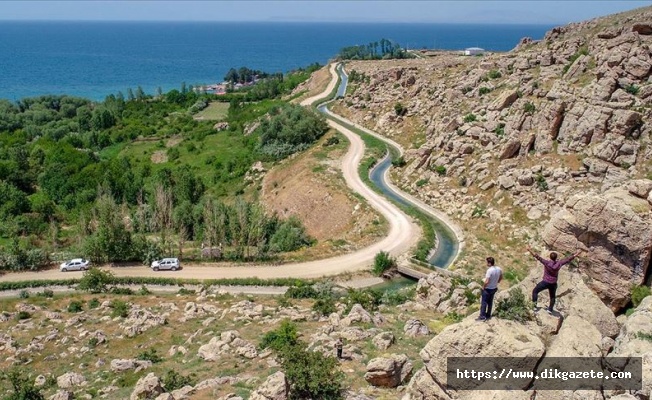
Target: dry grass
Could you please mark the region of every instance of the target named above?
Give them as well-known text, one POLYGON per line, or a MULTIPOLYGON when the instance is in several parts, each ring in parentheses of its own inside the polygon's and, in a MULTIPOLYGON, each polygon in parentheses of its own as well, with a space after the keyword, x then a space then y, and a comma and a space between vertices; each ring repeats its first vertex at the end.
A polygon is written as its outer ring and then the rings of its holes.
POLYGON ((220 121, 225 119, 228 113, 229 103, 223 102, 211 102, 208 107, 194 115, 193 119, 200 120, 211 120, 220 121))

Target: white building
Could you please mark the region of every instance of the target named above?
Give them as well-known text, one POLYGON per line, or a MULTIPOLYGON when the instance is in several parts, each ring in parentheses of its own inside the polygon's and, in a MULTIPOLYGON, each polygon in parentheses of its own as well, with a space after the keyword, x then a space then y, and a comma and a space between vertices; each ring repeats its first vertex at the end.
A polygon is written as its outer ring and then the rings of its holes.
POLYGON ((464 51, 464 55, 470 56, 475 55, 480 55, 484 53, 485 51, 484 49, 477 47, 469 47, 471 48, 466 48, 464 51))

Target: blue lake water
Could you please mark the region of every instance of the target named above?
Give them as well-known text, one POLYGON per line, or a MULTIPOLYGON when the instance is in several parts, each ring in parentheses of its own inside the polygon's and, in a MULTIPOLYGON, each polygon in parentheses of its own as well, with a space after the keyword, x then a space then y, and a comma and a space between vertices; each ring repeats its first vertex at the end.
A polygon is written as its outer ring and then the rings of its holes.
POLYGON ((102 100, 106 95, 140 86, 150 95, 159 87, 164 91, 180 87, 183 81, 190 85, 221 82, 229 68, 244 66, 269 72, 284 72, 316 62, 324 64, 346 46, 363 45, 385 38, 410 48, 462 49, 468 47, 479 47, 495 51, 509 51, 525 36, 540 39, 551 26, 537 25, 489 25, 318 23, 130 22, 12 22, 2 21, 0 25, 0 98, 12 100, 45 94, 67 94, 102 100))

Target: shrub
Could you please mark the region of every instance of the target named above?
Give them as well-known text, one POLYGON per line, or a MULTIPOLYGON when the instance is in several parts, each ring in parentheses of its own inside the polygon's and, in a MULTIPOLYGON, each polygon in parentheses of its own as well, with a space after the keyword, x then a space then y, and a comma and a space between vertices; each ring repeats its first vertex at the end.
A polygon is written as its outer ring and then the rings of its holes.
POLYGON ((626 86, 625 85, 624 89, 626 92, 633 95, 637 95, 639 91, 639 87, 637 85, 631 84, 626 86))
POLYGON ((30 297, 30 295, 29 291, 25 290, 21 290, 19 293, 19 298, 24 299, 26 299, 30 297))
POLYGON ((67 311, 71 313, 77 313, 83 311, 83 306, 81 302, 77 300, 74 300, 70 302, 67 308, 67 311))
POLYGON ((475 115, 471 113, 465 115, 463 121, 466 123, 474 122, 477 119, 475 115))
POLYGON ((288 348, 295 346, 298 342, 297 325, 289 320, 284 320, 277 329, 266 333, 263 337, 258 348, 262 350, 268 348, 278 352, 281 352, 288 348))
POLYGON ((373 271, 374 275, 378 276, 382 275, 386 271, 396 267, 396 260, 387 253, 389 252, 381 251, 377 253, 374 259, 374 264, 373 271))
POLYGON ((454 311, 452 311, 447 313, 444 317, 444 321, 451 323, 457 323, 462 321, 464 317, 465 316, 461 315, 454 311))
POLYGON ((647 341, 652 342, 652 333, 649 333, 640 331, 636 333, 636 337, 639 339, 647 341))
POLYGON ((54 293, 53 290, 49 289, 45 289, 41 292, 37 292, 36 295, 38 297, 43 297, 50 298, 54 297, 54 293))
POLYGON ((324 147, 328 147, 334 145, 339 144, 340 141, 338 137, 337 136, 333 136, 331 137, 330 137, 324 142, 322 146, 324 147))
POLYGON ((88 342, 88 347, 92 348, 96 347, 99 341, 97 338, 98 337, 91 337, 88 342))
POLYGON ((394 106, 394 109, 397 116, 402 116, 406 114, 407 112, 407 108, 405 108, 400 102, 396 102, 394 106))
POLYGON ((502 75, 500 71, 495 69, 489 71, 488 76, 491 79, 497 79, 501 77, 502 77, 502 75))
POLYGON ((544 176, 540 173, 538 173, 535 177, 535 182, 537 187, 539 191, 547 191, 548 189, 548 185, 546 180, 544 176))
POLYGON ((100 305, 100 303, 98 299, 96 298, 92 298, 92 299, 88 301, 88 305, 89 309, 94 309, 99 307, 100 305))
POLYGON ((295 216, 292 216, 281 223, 277 230, 270 239, 270 250, 273 252, 288 252, 297 250, 302 247, 311 245, 313 243, 313 239, 306 233, 305 228, 299 219, 295 216))
POLYGON ((29 312, 22 310, 24 311, 19 311, 16 315, 16 319, 18 320, 22 320, 31 318, 31 314, 29 312))
POLYGON ((180 156, 180 152, 178 148, 176 147, 172 147, 167 150, 167 152, 168 160, 172 161, 177 160, 180 156))
POLYGON ((429 181, 430 180, 424 178, 419 180, 414 184, 418 187, 421 187, 427 184, 429 181))
POLYGON ((300 343, 288 348, 280 354, 281 364, 289 384, 290 389, 288 399, 293 400, 315 399, 326 400, 338 400, 342 398, 342 384, 345 380, 345 374, 338 369, 338 361, 332 357, 328 357, 319 352, 315 352, 307 350, 307 345, 300 343))
POLYGON ((144 285, 143 284, 139 290, 138 289, 138 294, 141 295, 147 295, 151 294, 151 291, 144 285))
POLYGON ((110 308, 111 306, 112 310, 111 316, 113 317, 117 317, 126 318, 128 315, 130 306, 127 302, 120 300, 116 299, 111 302, 110 308))
POLYGON ((163 386, 167 392, 171 392, 175 390, 180 389, 185 386, 189 385, 193 387, 197 376, 193 373, 189 374, 191 375, 186 376, 179 373, 174 370, 168 370, 161 380, 163 386))
POLYGON ((319 293, 314 289, 312 285, 302 284, 297 284, 297 285, 289 287, 284 296, 288 298, 300 299, 303 298, 317 298, 319 293))
POLYGON ((485 87, 480 87, 478 92, 480 96, 482 96, 491 92, 492 90, 491 88, 485 87))
POLYGON ((403 156, 399 156, 398 158, 392 160, 392 166, 400 168, 401 167, 405 166, 407 163, 403 156))
POLYGON ((532 114, 535 112, 536 108, 534 104, 530 102, 526 102, 523 107, 523 110, 528 114, 532 114))
POLYGON ((77 287, 77 289, 93 293, 97 293, 106 292, 108 286, 114 282, 115 278, 111 272, 102 270, 96 267, 91 267, 89 270, 85 271, 77 287))
POLYGON ((352 307, 356 304, 360 304, 365 310, 370 311, 376 310, 379 304, 381 304, 382 293, 376 290, 370 289, 366 289, 358 290, 349 288, 347 291, 347 296, 343 299, 347 306, 345 312, 348 313, 352 307))
POLYGON ((511 268, 508 268, 504 273, 504 278, 512 284, 515 284, 523 280, 524 276, 523 272, 520 272, 511 268))
POLYGON ((445 176, 447 171, 445 166, 437 165, 439 166, 435 166, 434 170, 437 174, 441 176, 445 176))
POLYGON ((327 316, 337 311, 335 304, 335 300, 330 297, 320 297, 313 303, 312 310, 318 313, 323 316, 327 316))
POLYGON ((466 86, 461 89, 461 92, 464 94, 466 94, 472 91, 473 89, 472 87, 466 86))
POLYGON ((510 290, 509 297, 503 299, 499 301, 496 307, 496 316, 500 318, 516 321, 524 323, 532 319, 531 308, 531 302, 528 301, 520 288, 510 290))
POLYGON ((494 129, 494 133, 496 133, 496 135, 500 137, 504 136, 505 132, 504 130, 505 126, 505 123, 499 123, 497 127, 494 129))
POLYGON ((0 372, 0 380, 7 380, 13 392, 7 395, 3 395, 3 400, 45 400, 44 396, 39 389, 34 386, 34 379, 26 372, 17 368, 13 368, 7 372, 0 372))
POLYGON ((410 300, 414 299, 416 289, 413 287, 408 289, 388 291, 384 292, 380 300, 381 303, 385 305, 394 306, 402 304, 410 300))
POLYGON ((480 218, 484 216, 486 211, 485 208, 479 205, 475 205, 474 210, 473 210, 471 215, 474 219, 476 217, 480 218))
POLYGON ((635 286, 630 289, 631 296, 631 300, 634 307, 638 307, 644 298, 651 295, 652 294, 650 288, 646 286, 635 286))
POLYGON ((160 362, 164 360, 157 353, 156 349, 152 348, 149 349, 142 352, 136 356, 136 359, 145 361, 149 361, 155 364, 160 362))
POLYGON ((110 289, 110 293, 118 295, 133 295, 134 293, 132 289, 131 288, 123 287, 113 287, 110 289))

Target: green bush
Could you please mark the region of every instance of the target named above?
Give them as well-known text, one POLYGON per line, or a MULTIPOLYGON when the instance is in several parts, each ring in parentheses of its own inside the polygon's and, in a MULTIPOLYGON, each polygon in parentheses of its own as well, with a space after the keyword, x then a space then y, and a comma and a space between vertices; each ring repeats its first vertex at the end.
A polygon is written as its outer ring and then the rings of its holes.
POLYGON ((327 316, 337 311, 334 298, 329 297, 320 297, 313 303, 312 310, 318 313, 323 316, 327 316))
POLYGON ((547 191, 548 189, 548 184, 545 178, 541 173, 537 173, 535 177, 535 182, 537 187, 539 191, 547 191))
POLYGON ((480 87, 478 92, 480 96, 482 96, 491 92, 492 90, 491 88, 485 87, 480 87))
POLYGON ((530 102, 526 102, 523 107, 523 110, 528 114, 532 114, 535 112, 536 108, 534 104, 530 102))
POLYGON ((494 133, 496 133, 496 135, 500 137, 504 136, 505 132, 504 130, 505 126, 505 123, 499 123, 497 127, 494 129, 494 133))
POLYGON ((324 147, 328 147, 334 145, 339 144, 340 141, 338 137, 337 136, 333 136, 331 137, 330 137, 324 142, 322 146, 324 147))
POLYGON ((50 298, 54 297, 54 293, 53 290, 49 289, 45 289, 41 292, 37 292, 36 295, 38 297, 43 297, 50 298))
POLYGON ((465 115, 463 121, 466 123, 474 122, 477 119, 475 115, 471 113, 465 115))
POLYGON ((263 337, 258 348, 262 350, 268 348, 278 352, 281 352, 288 348, 295 346, 298 342, 298 336, 296 324, 288 320, 284 320, 278 328, 266 333, 263 337))
POLYGON ((633 84, 632 84, 625 86, 624 89, 626 92, 633 95, 637 95, 639 91, 640 90, 638 86, 633 84))
POLYGON ((196 374, 192 373, 186 376, 179 373, 174 370, 168 370, 161 380, 162 385, 167 392, 171 392, 175 390, 180 389, 187 385, 194 386, 196 379, 196 374))
POLYGON ((504 278, 512 284, 516 284, 524 279, 525 275, 523 272, 510 268, 508 268, 504 273, 504 278))
POLYGON ((126 318, 128 315, 130 307, 128 303, 124 301, 116 299, 111 302, 110 306, 112 309, 111 317, 117 317, 126 318))
POLYGON ((0 380, 8 382, 12 392, 8 394, 3 394, 2 400, 45 400, 44 396, 39 389, 34 386, 34 378, 27 373, 27 372, 17 368, 13 368, 5 372, 0 370, 0 380))
POLYGON ((99 341, 97 338, 98 337, 91 337, 88 342, 88 347, 92 348, 96 347, 99 341))
POLYGON ((277 230, 270 239, 270 250, 273 252, 288 252, 297 250, 305 246, 309 246, 315 241, 306 233, 305 228, 299 219, 295 216, 292 216, 281 223, 277 230))
POLYGON ((16 319, 18 320, 22 320, 31 318, 31 314, 29 312, 22 310, 24 311, 19 311, 16 315, 16 319))
POLYGON ((496 69, 494 69, 489 71, 488 76, 491 79, 496 79, 502 77, 502 75, 500 71, 496 69))
POLYGON ((637 338, 643 340, 647 341, 652 342, 652 333, 644 332, 637 332, 636 335, 637 338))
POLYGON ((77 313, 83 311, 83 306, 81 302, 82 301, 74 300, 70 302, 67 308, 67 311, 71 313, 77 313))
POLYGON ((155 348, 149 348, 136 356, 136 359, 145 361, 149 361, 155 364, 163 361, 162 357, 159 356, 155 348))
POLYGON ((396 260, 390 256, 388 252, 380 251, 382 252, 377 253, 374 259, 373 275, 380 276, 388 270, 396 267, 396 260))
POLYGON ((451 311, 446 314, 443 319, 447 322, 452 323, 457 323, 462 321, 464 317, 465 316, 461 315, 454 311, 451 311))
POLYGON ((106 292, 108 289, 108 285, 113 284, 115 280, 114 276, 111 272, 102 270, 96 267, 92 267, 84 272, 82 277, 79 282, 77 289, 93 293, 97 293, 106 292))
POLYGON ((89 309, 94 309, 99 307, 100 305, 100 303, 98 299, 96 298, 92 298, 92 299, 88 301, 88 305, 89 309))
POLYGON ((182 288, 179 289, 177 293, 181 295, 192 295, 196 294, 196 291, 192 289, 187 289, 182 287, 182 288))
POLYGON ((305 298, 317 298, 318 294, 317 290, 311 285, 299 284, 294 286, 290 286, 286 292, 285 292, 284 296, 288 298, 300 299, 305 298))
POLYGON ((421 187, 425 185, 429 182, 429 180, 424 178, 419 180, 414 184, 418 187, 421 187))
POLYGON ((631 297, 631 301, 634 307, 638 307, 644 298, 651 295, 650 287, 644 286, 635 286, 630 289, 631 297))
POLYGON ((526 297, 520 288, 510 290, 509 297, 503 299, 498 302, 495 313, 498 318, 506 319, 524 323, 532 319, 532 314, 531 312, 532 304, 526 297))
POLYGON ((148 295, 152 293, 145 285, 142 285, 140 289, 138 290, 138 294, 141 295, 148 295))
POLYGON ((387 291, 383 293, 380 302, 385 305, 392 306, 403 304, 408 301, 414 299, 416 289, 413 287, 408 289, 394 290, 387 291))
POLYGON ((343 300, 346 304, 346 308, 345 313, 348 313, 355 304, 360 304, 365 310, 370 311, 376 310, 381 303, 382 293, 376 290, 370 289, 355 289, 349 288, 346 295, 343 300))
POLYGON ((437 165, 439 166, 435 166, 434 170, 437 174, 441 176, 445 176, 447 172, 447 170, 445 166, 437 165))
POLYGON ((131 288, 125 287, 113 287, 110 289, 110 293, 112 294, 119 295, 132 295, 135 293, 134 292, 131 288))
POLYGON ((21 290, 19 293, 19 298, 24 299, 26 299, 30 297, 30 293, 26 290, 21 290))
POLYGON ((286 349, 280 354, 281 364, 289 384, 290 389, 288 399, 293 400, 318 399, 323 400, 337 400, 342 399, 342 384, 345 380, 345 374, 338 369, 338 361, 331 357, 325 356, 321 353, 307 350, 307 345, 299 343, 286 349))
POLYGON ((394 106, 395 114, 398 116, 402 116, 406 114, 408 109, 399 102, 396 102, 394 106))
POLYGON ((392 160, 392 166, 399 168, 405 166, 407 163, 404 157, 403 156, 399 156, 399 157, 392 160))

